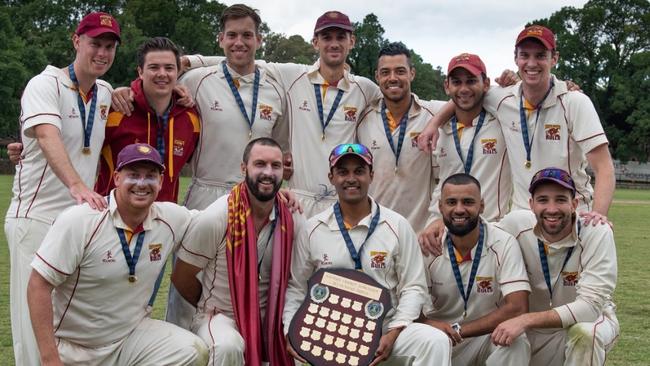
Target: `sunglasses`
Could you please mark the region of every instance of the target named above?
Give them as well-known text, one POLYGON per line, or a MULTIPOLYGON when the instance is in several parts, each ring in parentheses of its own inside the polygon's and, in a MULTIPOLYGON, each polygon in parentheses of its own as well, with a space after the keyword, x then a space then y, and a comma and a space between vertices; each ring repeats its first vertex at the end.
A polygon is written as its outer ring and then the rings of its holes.
POLYGON ((362 144, 342 144, 338 145, 334 148, 330 154, 329 159, 330 165, 341 156, 343 155, 352 153, 360 155, 366 160, 371 163, 372 159, 372 154, 366 146, 362 144))
POLYGON ((548 178, 557 180, 565 183, 574 189, 575 189, 575 185, 573 180, 569 173, 561 169, 553 168, 549 168, 538 171, 532 178, 532 182, 536 182, 540 179, 544 179, 548 178))

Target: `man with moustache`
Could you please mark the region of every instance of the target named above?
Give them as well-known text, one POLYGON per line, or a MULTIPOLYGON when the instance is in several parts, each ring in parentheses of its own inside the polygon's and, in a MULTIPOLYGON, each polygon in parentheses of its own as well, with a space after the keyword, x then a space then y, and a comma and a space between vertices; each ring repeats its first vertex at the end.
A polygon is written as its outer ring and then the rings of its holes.
MULTIPOLYGON (((446 93, 452 99, 454 107, 454 116, 440 128, 438 141, 434 152, 439 170, 440 182, 455 174, 460 173, 471 174, 484 187, 481 196, 485 203, 482 215, 487 222, 498 221, 508 212, 512 190, 509 164, 506 145, 499 122, 492 114, 483 109, 483 100, 491 84, 483 62, 478 55, 463 53, 452 58, 449 63, 447 76, 444 83, 446 93)), ((439 208, 441 189, 439 184, 434 190, 429 209, 430 215, 427 228, 420 234, 419 240, 424 246, 433 247, 432 243, 439 240, 445 226, 439 208)))
POLYGON ((162 188, 157 198, 158 201, 177 202, 181 169, 192 156, 200 134, 200 124, 197 110, 178 104, 179 95, 173 90, 176 85, 180 63, 180 51, 172 41, 165 37, 156 37, 148 40, 139 46, 137 54, 138 66, 138 77, 130 84, 134 95, 134 109, 129 116, 117 111, 109 113, 95 191, 105 196, 114 188, 113 175, 118 152, 127 145, 139 142, 144 142, 156 148, 165 161, 166 167, 162 188))
POLYGON ((356 130, 356 140, 369 147, 373 154, 375 163, 373 168, 374 182, 369 189, 369 194, 379 202, 407 218, 416 232, 423 230, 426 222, 433 189, 436 185, 434 171, 435 160, 431 154, 420 151, 416 144, 417 135, 443 103, 422 101, 411 91, 411 83, 416 76, 409 49, 401 41, 385 45, 379 52, 375 77, 383 96, 371 104, 362 114, 356 130))
MULTIPOLYGON (((607 222, 607 213, 612 200, 615 185, 614 168, 608 148, 608 141, 592 102, 582 93, 569 91, 566 83, 557 79, 550 71, 559 60, 555 36, 549 28, 533 24, 520 32, 515 43, 515 59, 521 81, 512 87, 492 90, 486 96, 484 107, 499 119, 508 150, 508 158, 511 164, 513 187, 513 209, 528 209, 528 185, 535 171, 550 166, 558 166, 569 172, 576 183, 576 192, 579 203, 578 212, 594 225, 607 222), (595 187, 591 186, 590 179, 586 172, 587 165, 593 170, 595 177, 595 187)), ((424 129, 420 144, 424 149, 442 118, 424 129)), ((451 116, 441 111, 440 116, 444 117, 451 116)))
POLYGON ((427 318, 424 322, 445 332, 454 343, 452 365, 527 365, 530 358, 530 346, 524 333, 506 346, 493 345, 490 335, 501 322, 527 312, 530 287, 519 245, 515 238, 488 222, 480 216, 484 209, 480 182, 468 173, 457 173, 446 178, 441 185, 441 195, 438 203, 443 222, 447 229, 443 242, 445 247, 441 256, 427 258, 427 277, 432 303, 430 308, 425 310, 427 318))
POLYGON ((172 281, 182 296, 198 308, 190 328, 210 346, 209 365, 258 365, 267 360, 272 365, 291 365, 291 360, 287 353, 282 322, 285 290, 288 282, 294 233, 301 227, 303 219, 298 212, 292 215, 277 193, 281 185, 283 172, 283 157, 281 147, 271 138, 259 138, 251 141, 245 148, 241 165, 245 180, 234 187, 229 195, 220 198, 194 218, 178 252, 178 258, 172 276, 172 281), (202 270, 200 280, 195 276, 202 270))
POLYGON ((38 353, 27 308, 26 290, 31 270, 29 264, 57 215, 66 208, 78 203, 86 202, 93 208, 103 209, 106 205, 105 199, 91 189, 95 179, 97 164, 104 136, 104 129, 111 101, 112 86, 98 78, 105 74, 111 67, 120 38, 120 28, 116 20, 108 14, 96 12, 84 16, 71 39, 75 50, 75 59, 69 66, 62 68, 50 66, 29 81, 21 99, 21 137, 24 147, 20 161, 17 165, 13 186, 13 197, 6 215, 5 230, 10 251, 11 274, 10 287, 12 331, 15 361, 19 365, 39 365, 38 353))
MULTIPOLYGON (((284 319, 286 333, 293 317, 309 290, 307 286, 309 278, 321 268, 345 268, 361 270, 388 290, 394 311, 389 312, 384 319, 382 334, 372 365, 382 362, 417 365, 450 365, 450 343, 445 334, 434 328, 414 321, 420 316, 426 293, 426 287, 422 255, 418 247, 416 235, 407 220, 395 212, 379 204, 368 196, 368 190, 373 178, 373 156, 366 146, 359 144, 340 144, 333 149, 329 158, 330 172, 328 176, 338 195, 338 200, 332 207, 310 219, 298 236, 291 265, 291 279, 287 292, 284 319)), ((289 351, 296 359, 301 359, 289 345, 289 351)))
MULTIPOLYGON (((380 92, 376 85, 369 79, 351 74, 346 65, 347 56, 355 44, 354 28, 348 16, 338 11, 328 11, 318 18, 315 25, 312 45, 319 53, 319 60, 313 65, 270 63, 259 62, 260 66, 278 81, 286 95, 287 108, 284 113, 289 123, 289 144, 291 155, 286 157, 288 164, 292 164, 293 174, 288 181, 288 185, 296 195, 308 218, 330 207, 336 200, 336 193, 331 184, 325 179, 328 168, 326 163, 329 152, 338 144, 352 142, 356 125, 362 111, 374 100, 380 97, 380 92)), ((188 61, 191 67, 203 66, 220 61, 219 57, 188 56, 188 61)))
POLYGON ((508 345, 522 333, 526 332, 531 345, 531 365, 604 365, 607 352, 611 351, 619 335, 620 330, 612 298, 617 278, 617 261, 613 232, 609 225, 584 225, 576 217, 576 210, 579 205, 574 180, 568 172, 558 168, 545 168, 534 174, 529 186, 531 211, 512 211, 498 225, 516 237, 519 241, 526 265, 532 289, 530 297, 530 312, 502 322, 492 333, 492 340, 499 345, 508 345))
POLYGON ((114 178, 116 188, 110 193, 108 209, 96 210, 85 204, 72 207, 64 211, 52 226, 33 260, 28 292, 29 310, 43 365, 201 365, 205 364, 208 350, 202 340, 190 332, 160 320, 150 319, 147 307, 149 296, 160 271, 170 254, 178 245, 189 224, 192 214, 186 209, 169 202, 154 202, 162 186, 164 166, 157 150, 146 144, 132 144, 125 147, 118 155, 114 178))

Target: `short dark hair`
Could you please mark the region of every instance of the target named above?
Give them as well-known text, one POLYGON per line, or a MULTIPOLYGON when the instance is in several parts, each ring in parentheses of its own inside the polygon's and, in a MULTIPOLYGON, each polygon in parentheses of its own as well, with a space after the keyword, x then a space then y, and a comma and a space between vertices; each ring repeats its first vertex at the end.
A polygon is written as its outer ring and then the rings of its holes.
POLYGON ((446 178, 443 182, 441 186, 441 191, 445 185, 449 184, 456 185, 462 185, 473 184, 477 186, 480 193, 481 189, 481 185, 479 181, 473 176, 469 174, 463 173, 456 173, 446 178))
POLYGON ((252 149, 255 145, 269 146, 276 147, 282 152, 282 149, 278 142, 272 138, 266 137, 260 137, 250 141, 246 146, 243 155, 242 160, 246 165, 250 157, 250 153, 252 149))
POLYGON ((261 23, 261 19, 256 9, 254 9, 246 5, 242 4, 235 4, 226 8, 222 13, 220 19, 220 24, 222 32, 225 28, 225 25, 228 20, 239 19, 249 17, 254 21, 257 35, 259 31, 261 23))
POLYGON ((409 67, 413 67, 410 50, 401 42, 392 42, 383 46, 380 50, 378 55, 378 59, 384 56, 388 56, 405 55, 407 59, 409 67))
POLYGON ((168 38, 164 37, 154 37, 146 41, 139 46, 137 52, 137 56, 138 64, 140 68, 144 68, 146 56, 149 52, 156 51, 170 51, 174 53, 177 67, 180 71, 180 61, 181 53, 177 46, 168 38))

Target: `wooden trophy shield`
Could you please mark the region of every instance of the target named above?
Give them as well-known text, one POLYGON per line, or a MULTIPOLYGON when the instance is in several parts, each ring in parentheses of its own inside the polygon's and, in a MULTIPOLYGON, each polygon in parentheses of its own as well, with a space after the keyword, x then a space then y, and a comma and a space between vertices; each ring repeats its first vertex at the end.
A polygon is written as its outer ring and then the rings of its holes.
POLYGON ((320 269, 308 280, 308 293, 291 321, 288 336, 293 349, 302 357, 310 363, 317 366, 338 365, 367 365, 372 361, 382 335, 382 323, 385 316, 392 307, 389 291, 365 273, 351 269, 320 269))

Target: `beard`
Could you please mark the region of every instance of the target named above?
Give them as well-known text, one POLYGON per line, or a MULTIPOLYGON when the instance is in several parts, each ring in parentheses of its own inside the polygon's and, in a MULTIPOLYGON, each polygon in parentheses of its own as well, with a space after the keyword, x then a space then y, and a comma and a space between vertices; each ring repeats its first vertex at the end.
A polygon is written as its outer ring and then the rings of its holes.
POLYGON ((251 194, 259 201, 264 202, 271 200, 275 197, 281 186, 283 180, 279 180, 272 176, 267 176, 261 175, 255 180, 246 173, 245 181, 248 188, 251 194), (259 186, 262 180, 266 179, 271 180, 273 185, 273 190, 268 193, 264 193, 260 191, 259 186))
POLYGON ((479 216, 471 217, 466 223, 461 226, 454 225, 452 219, 447 217, 443 216, 443 221, 449 232, 454 235, 459 236, 464 236, 468 234, 477 227, 479 220, 479 216))

